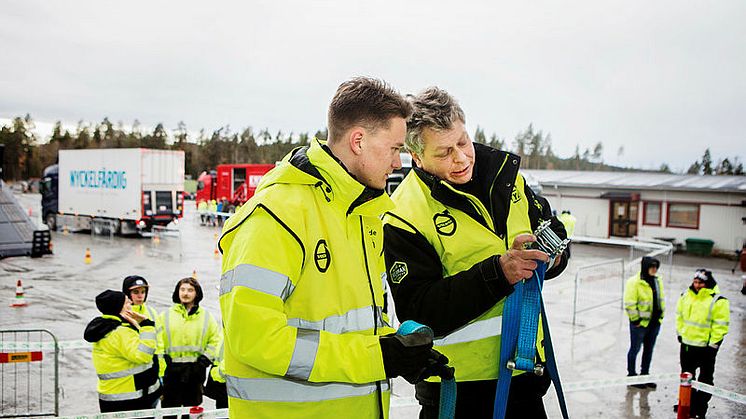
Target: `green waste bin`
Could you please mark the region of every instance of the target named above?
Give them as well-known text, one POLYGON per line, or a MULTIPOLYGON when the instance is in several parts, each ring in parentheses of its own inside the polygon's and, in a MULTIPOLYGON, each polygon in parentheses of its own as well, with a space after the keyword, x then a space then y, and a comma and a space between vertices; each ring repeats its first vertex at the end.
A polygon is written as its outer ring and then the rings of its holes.
POLYGON ((714 245, 714 241, 708 239, 690 238, 685 239, 686 245, 686 250, 688 254, 702 256, 710 256, 714 245))

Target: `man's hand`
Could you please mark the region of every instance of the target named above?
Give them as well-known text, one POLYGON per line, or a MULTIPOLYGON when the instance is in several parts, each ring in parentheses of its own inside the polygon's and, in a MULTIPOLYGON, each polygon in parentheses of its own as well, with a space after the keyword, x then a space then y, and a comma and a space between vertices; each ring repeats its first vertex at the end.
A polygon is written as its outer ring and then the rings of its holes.
POLYGON ((511 285, 516 283, 525 278, 530 278, 537 267, 536 260, 548 262, 549 258, 547 254, 539 250, 527 249, 525 245, 536 241, 536 236, 529 234, 521 234, 515 238, 511 248, 504 254, 500 256, 499 261, 502 270, 506 278, 511 285))
POLYGON ((144 315, 130 310, 123 310, 120 314, 124 319, 128 321, 134 325, 136 325, 140 323, 148 317, 144 315))

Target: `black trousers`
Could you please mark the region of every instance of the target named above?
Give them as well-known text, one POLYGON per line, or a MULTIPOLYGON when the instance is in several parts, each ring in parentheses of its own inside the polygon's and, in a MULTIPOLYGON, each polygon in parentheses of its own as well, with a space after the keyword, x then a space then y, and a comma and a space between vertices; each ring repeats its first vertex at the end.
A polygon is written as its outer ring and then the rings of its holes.
POLYGON ((216 382, 218 381, 213 380, 212 376, 208 374, 207 383, 204 388, 204 395, 209 398, 215 400, 216 406, 217 409, 228 408, 228 403, 227 388, 226 383, 216 382))
POLYGON ((161 406, 164 407, 198 406, 202 403, 203 397, 203 384, 205 380, 205 368, 195 362, 193 363, 169 363, 163 378, 163 395, 161 406))
MULTIPOLYGON (((716 357, 718 350, 708 347, 697 347, 684 344, 681 344, 680 357, 681 371, 692 373, 693 377, 698 381, 709 384, 713 384, 716 357), (699 369, 699 373, 697 376, 697 369, 699 369)), ((705 416, 708 408, 708 403, 712 396, 708 393, 692 389, 691 404, 691 415, 705 416)))
MULTIPOLYGON (((506 418, 537 419, 547 418, 542 398, 546 393, 551 383, 550 377, 546 373, 542 376, 537 376, 531 373, 526 373, 512 378, 506 412, 506 418)), ((480 418, 491 419, 493 414, 497 380, 488 381, 458 382, 457 387, 456 418, 480 418)), ((423 419, 438 419, 440 388, 440 383, 420 382, 415 387, 416 397, 422 407, 419 417, 423 419)))

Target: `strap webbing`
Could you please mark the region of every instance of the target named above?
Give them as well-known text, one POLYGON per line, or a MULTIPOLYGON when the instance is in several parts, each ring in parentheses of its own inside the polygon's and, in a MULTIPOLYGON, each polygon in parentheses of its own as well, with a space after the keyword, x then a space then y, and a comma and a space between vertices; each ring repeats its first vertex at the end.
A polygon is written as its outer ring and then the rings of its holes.
POLYGON ((512 375, 512 371, 508 366, 509 361, 514 364, 514 369, 526 371, 534 373, 536 354, 536 336, 538 329, 539 311, 543 317, 543 329, 548 372, 557 392, 563 418, 568 418, 564 396, 562 391, 549 331, 548 322, 541 297, 541 292, 547 264, 537 260, 537 267, 532 278, 515 284, 513 293, 506 298, 503 310, 501 345, 499 364, 499 371, 493 415, 494 419, 501 419, 505 417, 512 375))

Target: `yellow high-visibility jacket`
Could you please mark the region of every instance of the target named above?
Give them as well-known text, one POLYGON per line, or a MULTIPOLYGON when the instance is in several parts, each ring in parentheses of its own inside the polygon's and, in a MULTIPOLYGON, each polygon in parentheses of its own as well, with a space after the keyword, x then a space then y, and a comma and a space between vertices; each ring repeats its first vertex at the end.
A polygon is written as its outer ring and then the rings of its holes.
MULTIPOLYGON (((649 325, 651 319, 653 308, 653 290, 645 280, 640 277, 640 272, 626 280, 624 291, 624 306, 630 321, 633 322, 640 321, 640 326, 645 327, 649 325)), ((655 282, 657 286, 657 295, 661 311, 659 322, 663 321, 665 310, 665 303, 663 283, 661 276, 657 274, 655 282)))
MULTIPOLYGON (((184 363, 195 362, 200 355, 204 355, 212 361, 216 358, 218 348, 221 342, 221 331, 214 317, 202 307, 194 307, 189 314, 182 304, 175 304, 160 315, 160 335, 158 340, 159 352, 170 357, 173 363, 184 363)), ((161 372, 165 372, 165 361, 161 367, 161 372)))
POLYGON ((377 418, 388 415, 390 389, 386 378, 378 335, 393 333, 383 313, 385 277, 381 252, 383 243, 380 215, 393 206, 386 194, 365 187, 354 179, 317 139, 310 146, 294 150, 275 168, 264 176, 254 196, 225 224, 219 246, 224 253, 220 300, 225 330, 225 371, 231 418, 348 418, 377 418))
POLYGON ((560 213, 557 217, 563 224, 567 233, 567 237, 572 237, 574 233, 576 222, 577 221, 576 217, 571 214, 567 213, 560 213))
POLYGON ((717 285, 713 288, 702 288, 696 294, 691 287, 682 293, 677 303, 677 333, 681 338, 681 342, 688 345, 700 347, 712 346, 717 347, 728 332, 730 315, 728 299, 719 294, 717 285))
MULTIPOLYGON (((462 191, 418 168, 412 170, 391 196, 397 207, 384 216, 386 235, 386 261, 398 317, 402 321, 411 319, 430 326, 436 333, 435 349, 448 357, 458 382, 498 379, 503 309, 506 297, 513 289, 502 273, 496 274, 507 289, 503 295, 493 295, 486 287, 479 263, 494 255, 503 255, 518 235, 532 232, 540 222, 551 218, 551 208, 547 205, 541 206, 519 172, 520 160, 518 156, 475 143, 475 183, 489 185, 489 205, 484 203, 475 195, 462 191)), ((538 362, 545 360, 541 315, 537 336, 538 362)), ((561 264, 547 271, 546 280, 560 274, 568 262, 564 257, 561 264)), ((552 228, 564 239, 565 233, 561 223, 554 218, 552 228)), ((439 381, 439 377, 430 377, 427 381, 439 381)), ((513 375, 523 374, 516 370, 513 375)))
POLYGON ((85 336, 86 340, 93 343, 92 353, 93 363, 98 376, 98 383, 97 388, 100 400, 109 401, 118 401, 135 400, 159 392, 160 384, 158 380, 157 368, 153 362, 153 355, 156 349, 156 335, 154 325, 142 326, 137 330, 116 316, 102 315, 91 322, 86 329, 85 336))

